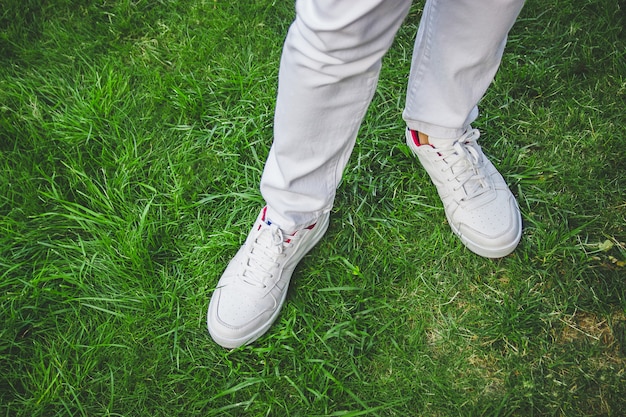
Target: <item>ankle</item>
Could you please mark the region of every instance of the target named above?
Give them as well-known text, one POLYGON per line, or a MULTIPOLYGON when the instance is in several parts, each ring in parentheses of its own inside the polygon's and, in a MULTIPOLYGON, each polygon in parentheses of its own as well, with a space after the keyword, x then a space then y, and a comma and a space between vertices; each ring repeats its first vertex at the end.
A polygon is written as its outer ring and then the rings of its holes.
POLYGON ((409 129, 412 139, 416 146, 426 145, 430 144, 429 141, 429 136, 421 132, 414 130, 409 129))
POLYGON ((420 145, 425 145, 429 144, 429 136, 423 133, 418 131, 417 134, 418 140, 420 145))

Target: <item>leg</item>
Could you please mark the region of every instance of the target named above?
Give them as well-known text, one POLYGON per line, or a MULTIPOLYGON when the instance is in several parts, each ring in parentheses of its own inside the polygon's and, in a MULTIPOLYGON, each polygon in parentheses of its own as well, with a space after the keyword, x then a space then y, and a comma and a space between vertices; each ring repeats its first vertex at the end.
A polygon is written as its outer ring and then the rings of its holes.
POLYGON ((523 5, 523 0, 429 0, 426 4, 415 44, 405 110, 403 116, 409 128, 439 138, 455 138, 461 136, 478 115, 477 104, 492 81, 500 63, 508 34, 523 5))
POLYGON ((310 223, 332 208, 336 188, 353 147, 359 126, 375 90, 382 57, 392 43, 395 34, 410 6, 410 0, 309 1, 297 2, 297 17, 290 29, 284 47, 280 70, 278 94, 275 117, 274 140, 261 181, 261 191, 268 205, 268 217, 286 230, 295 230, 310 223))

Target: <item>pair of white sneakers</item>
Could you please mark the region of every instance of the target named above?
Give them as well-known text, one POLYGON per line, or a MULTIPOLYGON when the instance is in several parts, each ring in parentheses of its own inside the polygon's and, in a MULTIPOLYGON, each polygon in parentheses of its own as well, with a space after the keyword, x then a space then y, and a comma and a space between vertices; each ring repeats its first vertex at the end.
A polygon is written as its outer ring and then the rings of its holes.
MULTIPOLYGON (((292 273, 300 260, 310 251, 326 232, 329 221, 329 214, 323 215, 313 224, 292 234, 286 234, 268 218, 265 207, 259 215, 244 244, 227 266, 212 295, 207 316, 208 329, 213 339, 224 348, 235 348, 252 342, 265 333, 276 319, 285 300, 292 273)), ((522 228, 521 215, 516 201, 503 178, 483 153, 477 142, 479 131, 471 128, 451 144, 449 140, 441 143, 431 140, 429 145, 420 145, 416 132, 408 130, 406 134, 407 145, 418 158, 430 176, 442 200, 447 219, 453 231, 471 251, 488 258, 499 258, 507 255, 513 251, 521 238, 522 228)))

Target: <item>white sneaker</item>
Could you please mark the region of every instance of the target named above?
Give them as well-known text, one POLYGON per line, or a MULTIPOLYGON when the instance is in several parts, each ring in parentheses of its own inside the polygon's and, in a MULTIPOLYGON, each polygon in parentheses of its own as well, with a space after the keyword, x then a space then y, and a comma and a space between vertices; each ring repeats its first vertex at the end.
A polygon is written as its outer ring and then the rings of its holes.
POLYGON ((207 316, 208 329, 212 337, 217 343, 226 348, 235 348, 252 342, 265 333, 276 319, 285 300, 291 276, 297 264, 305 255, 321 238, 327 230, 329 222, 329 214, 322 215, 316 223, 290 235, 285 234, 278 226, 265 219, 266 207, 261 212, 245 242, 228 265, 219 281, 210 301, 207 316))
POLYGON ((430 145, 420 145, 416 132, 407 129, 406 138, 408 146, 418 158, 430 176, 442 200, 446 216, 453 231, 470 250, 484 257, 495 258, 506 256, 514 250, 521 238, 522 228, 521 215, 516 201, 503 178, 483 153, 477 141, 480 135, 478 130, 469 128, 467 132, 453 142, 430 140, 430 145))

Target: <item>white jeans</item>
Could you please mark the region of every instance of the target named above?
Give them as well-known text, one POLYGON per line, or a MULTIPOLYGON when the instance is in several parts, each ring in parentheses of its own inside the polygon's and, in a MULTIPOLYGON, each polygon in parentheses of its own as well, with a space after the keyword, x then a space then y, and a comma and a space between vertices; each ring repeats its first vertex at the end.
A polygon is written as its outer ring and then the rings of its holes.
MULTIPOLYGON (((268 206, 268 217, 286 231, 293 231, 310 224, 323 213, 331 210, 338 184, 354 145, 359 127, 376 88, 382 58, 390 46, 411 5, 411 0, 297 0, 296 17, 288 32, 281 59, 274 128, 274 139, 261 180, 261 192, 268 206)), ((478 114, 477 104, 493 79, 500 62, 508 33, 523 6, 524 0, 427 0, 424 9, 415 43, 403 117, 409 128, 420 131, 432 137, 453 139, 461 135, 478 114)), ((403 138, 404 131, 399 131, 398 136, 403 138)))

